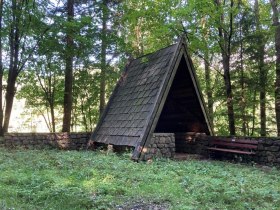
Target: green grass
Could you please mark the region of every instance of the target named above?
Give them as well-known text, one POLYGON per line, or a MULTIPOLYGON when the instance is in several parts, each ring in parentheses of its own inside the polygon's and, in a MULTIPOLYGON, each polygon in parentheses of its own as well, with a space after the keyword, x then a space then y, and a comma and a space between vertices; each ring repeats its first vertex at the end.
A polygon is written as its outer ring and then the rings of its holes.
POLYGON ((129 159, 128 155, 119 156, 112 154, 107 155, 100 152, 84 151, 62 151, 10 150, 0 149, 0 209, 111 209, 117 209, 117 206, 132 206, 137 203, 165 204, 170 209, 274 209, 280 209, 280 171, 274 168, 266 170, 252 166, 215 161, 203 161, 193 160, 177 162, 169 160, 157 160, 150 163, 135 163, 129 159))

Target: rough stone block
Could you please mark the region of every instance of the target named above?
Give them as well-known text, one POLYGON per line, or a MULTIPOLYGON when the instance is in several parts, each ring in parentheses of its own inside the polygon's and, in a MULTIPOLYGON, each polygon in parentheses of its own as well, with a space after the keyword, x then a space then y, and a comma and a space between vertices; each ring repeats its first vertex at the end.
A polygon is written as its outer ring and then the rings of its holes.
POLYGON ((163 148, 160 150, 163 155, 169 151, 168 149, 164 148, 163 148))
POLYGON ((267 150, 270 151, 275 152, 279 151, 279 146, 270 146, 272 147, 267 147, 267 150))
POLYGON ((170 137, 166 137, 165 142, 167 144, 171 143, 172 141, 171 137, 169 136, 170 137))
POLYGON ((167 152, 163 155, 167 158, 171 158, 172 157, 171 152, 167 151, 169 152, 167 152))
POLYGON ((273 145, 280 146, 280 141, 279 140, 275 140, 273 143, 273 145))
POLYGON ((269 164, 275 162, 276 158, 274 157, 276 156, 271 155, 267 156, 267 160, 269 164))
POLYGON ((258 150, 264 150, 265 148, 263 144, 258 144, 258 150))
POLYGON ((150 148, 149 151, 151 154, 155 154, 156 153, 156 149, 154 148, 150 148))
POLYGON ((174 148, 173 147, 175 148, 176 145, 174 144, 176 143, 170 143, 170 147, 174 148))
POLYGON ((273 140, 271 139, 265 139, 263 142, 264 145, 268 145, 269 146, 273 144, 273 140))
POLYGON ((24 139, 26 140, 23 140, 23 144, 25 145, 29 144, 30 141, 28 139, 24 139))
POLYGON ((166 138, 165 137, 160 137, 159 142, 159 143, 164 144, 166 143, 166 138))

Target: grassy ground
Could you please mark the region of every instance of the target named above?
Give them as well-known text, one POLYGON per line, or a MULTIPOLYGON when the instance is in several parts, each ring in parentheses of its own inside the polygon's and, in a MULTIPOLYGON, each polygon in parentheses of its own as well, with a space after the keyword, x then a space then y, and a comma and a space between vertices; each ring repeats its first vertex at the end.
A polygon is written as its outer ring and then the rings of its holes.
POLYGON ((178 162, 167 160, 158 160, 151 163, 133 163, 127 155, 119 156, 112 154, 108 155, 97 152, 56 151, 16 150, 8 151, 0 148, 0 209, 128 209, 133 206, 144 206, 148 209, 153 206, 169 209, 274 209, 280 209, 280 171, 276 169, 262 168, 224 162, 191 160, 178 162))

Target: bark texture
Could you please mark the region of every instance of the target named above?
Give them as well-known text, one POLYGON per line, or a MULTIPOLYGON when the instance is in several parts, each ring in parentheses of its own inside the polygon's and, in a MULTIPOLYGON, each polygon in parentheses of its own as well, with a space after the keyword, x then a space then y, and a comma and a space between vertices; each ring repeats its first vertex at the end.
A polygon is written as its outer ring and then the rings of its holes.
POLYGON ((210 119, 211 122, 209 122, 213 125, 213 106, 214 102, 213 99, 213 95, 211 83, 210 71, 209 60, 209 53, 207 49, 206 49, 205 53, 204 66, 205 74, 206 88, 207 102, 208 112, 210 119))
POLYGON ((258 53, 257 57, 258 59, 259 79, 259 83, 260 91, 259 89, 260 105, 260 135, 262 136, 266 136, 266 89, 267 73, 265 67, 264 57, 265 53, 265 38, 262 31, 261 26, 260 20, 259 5, 259 1, 255 0, 255 6, 254 4, 255 10, 256 26, 256 30, 258 38, 258 53))
MULTIPOLYGON (((223 78, 224 76, 224 81, 226 90, 227 104, 227 108, 228 122, 230 135, 234 135, 236 134, 235 127, 235 121, 233 103, 232 85, 231 84, 230 69, 231 47, 231 42, 233 31, 233 16, 232 12, 230 12, 229 17, 229 26, 227 30, 225 30, 225 27, 224 14, 222 11, 219 20, 218 30, 219 36, 219 42, 221 50, 222 57, 222 61, 224 73, 223 78)), ((220 12, 222 6, 220 0, 215 0, 215 4, 220 12)), ((231 0, 230 6, 233 8, 233 0, 231 0)))
POLYGON ((7 132, 9 124, 13 103, 16 90, 15 86, 17 77, 20 71, 19 66, 19 57, 20 33, 21 33, 19 29, 20 21, 20 15, 22 11, 21 10, 22 8, 20 4, 24 4, 22 3, 17 3, 17 1, 16 0, 12 0, 12 6, 11 10, 12 12, 11 16, 12 20, 10 28, 9 38, 10 56, 9 70, 7 83, 6 96, 5 95, 6 102, 4 120, 3 129, 3 133, 7 132))
POLYGON ((276 60, 276 72, 275 91, 275 109, 276 115, 277 131, 277 135, 280 136, 280 32, 279 13, 279 5, 277 1, 278 0, 270 0, 272 8, 273 14, 273 25, 275 28, 275 40, 276 60))
POLYGON ((100 90, 100 105, 99 103, 100 116, 101 116, 105 108, 105 104, 106 82, 106 58, 107 40, 107 29, 108 13, 107 0, 103 0, 102 5, 102 22, 101 41, 101 71, 100 90))
POLYGON ((3 65, 2 52, 3 48, 2 43, 2 36, 3 38, 2 31, 2 26, 3 8, 4 0, 0 0, 0 136, 4 136, 3 127, 3 93, 2 95, 3 89, 3 65))
MULTIPOLYGON (((72 96, 73 76, 73 50, 74 46, 73 35, 71 28, 67 30, 66 38, 66 42, 65 63, 66 64, 65 71, 65 77, 64 98, 64 110, 63 121, 62 132, 70 132, 71 127, 71 123, 72 103, 72 96)), ((68 0, 67 3, 67 18, 69 22, 72 22, 74 17, 74 0, 68 0)))

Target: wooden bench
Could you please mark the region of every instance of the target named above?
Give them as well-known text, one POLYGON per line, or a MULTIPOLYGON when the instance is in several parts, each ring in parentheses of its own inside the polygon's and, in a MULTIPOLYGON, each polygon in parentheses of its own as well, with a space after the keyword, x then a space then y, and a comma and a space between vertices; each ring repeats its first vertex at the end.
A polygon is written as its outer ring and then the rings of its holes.
POLYGON ((243 154, 250 155, 255 154, 258 146, 258 141, 254 140, 239 139, 231 138, 233 139, 225 138, 221 138, 217 139, 214 139, 209 141, 209 147, 207 147, 207 149, 213 151, 230 153, 243 154))

